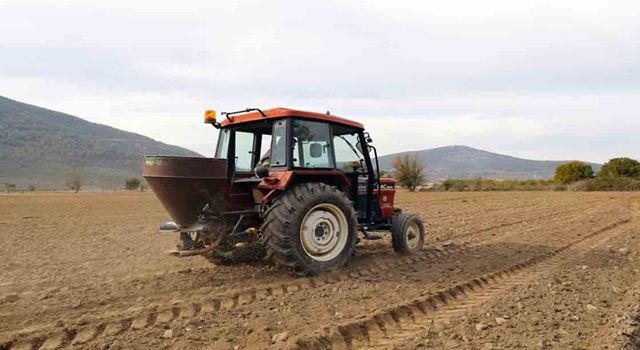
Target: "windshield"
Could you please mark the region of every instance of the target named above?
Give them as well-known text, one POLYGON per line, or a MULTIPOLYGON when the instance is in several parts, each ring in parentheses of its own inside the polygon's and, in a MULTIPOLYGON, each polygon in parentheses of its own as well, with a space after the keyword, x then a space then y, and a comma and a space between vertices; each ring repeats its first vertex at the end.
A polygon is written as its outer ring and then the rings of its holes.
POLYGON ((334 136, 334 143, 336 164, 337 168, 341 169, 347 172, 358 171, 366 171, 364 164, 364 157, 357 147, 361 143, 357 134, 346 134, 342 135, 334 136))

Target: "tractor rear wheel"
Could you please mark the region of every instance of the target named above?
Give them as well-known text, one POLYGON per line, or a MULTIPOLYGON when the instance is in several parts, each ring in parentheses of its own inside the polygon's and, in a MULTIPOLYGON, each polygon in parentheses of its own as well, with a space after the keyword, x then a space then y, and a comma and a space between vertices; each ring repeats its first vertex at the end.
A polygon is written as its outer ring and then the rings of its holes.
POLYGON ((424 225, 419 217, 415 214, 411 214, 397 213, 392 220, 392 244, 395 251, 400 254, 407 255, 415 254, 421 250, 424 245, 425 235, 424 225))
POLYGON ((300 275, 314 275, 321 272, 342 267, 352 255, 356 241, 356 212, 346 195, 335 187, 322 183, 304 183, 295 186, 276 199, 266 214, 265 221, 262 226, 262 230, 265 234, 267 256, 276 263, 287 267, 300 275))

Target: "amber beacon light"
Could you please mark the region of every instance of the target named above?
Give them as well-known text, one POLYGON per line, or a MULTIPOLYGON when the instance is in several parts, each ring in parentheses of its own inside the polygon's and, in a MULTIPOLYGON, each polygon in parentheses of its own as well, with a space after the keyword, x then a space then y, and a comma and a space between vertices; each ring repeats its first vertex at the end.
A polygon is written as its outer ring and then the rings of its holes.
POLYGON ((216 123, 216 111, 214 110, 206 110, 204 114, 204 119, 205 123, 214 124, 216 123))

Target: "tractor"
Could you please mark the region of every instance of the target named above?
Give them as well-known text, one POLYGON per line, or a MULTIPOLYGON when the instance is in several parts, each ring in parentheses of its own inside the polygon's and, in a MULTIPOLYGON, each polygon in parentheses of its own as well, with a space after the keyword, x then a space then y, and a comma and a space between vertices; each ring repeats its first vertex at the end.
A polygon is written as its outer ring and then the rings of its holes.
POLYGON ((160 232, 179 236, 177 248, 169 253, 179 256, 202 256, 216 264, 231 264, 258 259, 267 259, 300 275, 314 275, 344 266, 351 257, 360 239, 381 239, 380 231, 390 231, 393 249, 399 254, 415 254, 423 248, 426 230, 418 215, 404 213, 394 206, 396 180, 380 176, 377 151, 370 136, 361 123, 325 113, 319 113, 282 108, 263 110, 253 108, 235 112, 221 113, 219 122, 215 111, 205 111, 205 122, 220 130, 214 158, 159 156, 144 156, 143 176, 173 220, 160 226, 160 232))

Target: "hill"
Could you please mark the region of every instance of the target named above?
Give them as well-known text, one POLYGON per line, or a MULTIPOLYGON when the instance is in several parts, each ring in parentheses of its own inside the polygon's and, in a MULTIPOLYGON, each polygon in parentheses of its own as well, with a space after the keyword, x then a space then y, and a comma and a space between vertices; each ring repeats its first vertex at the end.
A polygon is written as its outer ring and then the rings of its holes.
MULTIPOLYGON (((544 161, 523 159, 476 149, 465 146, 448 146, 438 148, 392 154, 383 156, 379 158, 381 169, 388 170, 392 169, 392 163, 396 156, 406 154, 418 156, 424 167, 429 180, 482 178, 489 179, 545 179, 552 178, 556 167, 567 161, 544 161)), ((600 168, 599 164, 590 163, 596 171, 600 168)))
POLYGON ((125 177, 141 175, 142 158, 143 154, 157 154, 187 156, 201 156, 186 149, 162 143, 141 135, 90 122, 77 117, 16 101, 0 96, 0 183, 13 182, 23 189, 32 184, 39 189, 63 189, 67 173, 74 172, 81 174, 87 188, 105 189, 123 187, 125 177))

